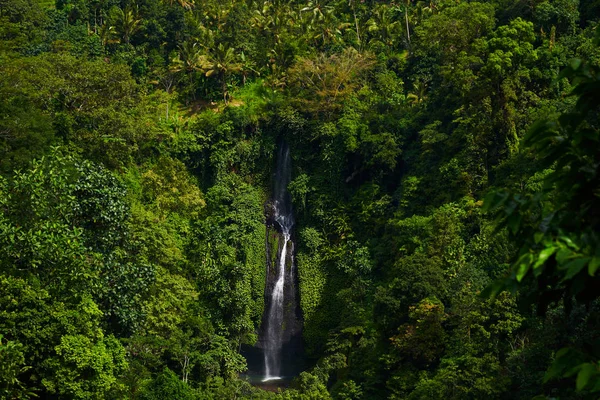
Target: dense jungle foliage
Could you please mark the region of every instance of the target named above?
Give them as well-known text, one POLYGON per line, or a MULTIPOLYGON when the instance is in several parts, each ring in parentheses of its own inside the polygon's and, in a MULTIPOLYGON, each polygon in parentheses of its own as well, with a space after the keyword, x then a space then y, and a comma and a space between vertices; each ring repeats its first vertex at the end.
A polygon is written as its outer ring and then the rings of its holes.
POLYGON ((599 0, 400 0, 55 0, 0 0, 0 399, 518 399, 545 398, 590 399, 600 396, 600 120, 599 0), (242 376, 247 366, 239 347, 255 343, 264 307, 265 267, 265 203, 269 197, 277 143, 282 137, 290 144, 294 171, 290 188, 297 216, 297 259, 306 351, 312 366, 284 390, 272 393, 250 385, 242 376))

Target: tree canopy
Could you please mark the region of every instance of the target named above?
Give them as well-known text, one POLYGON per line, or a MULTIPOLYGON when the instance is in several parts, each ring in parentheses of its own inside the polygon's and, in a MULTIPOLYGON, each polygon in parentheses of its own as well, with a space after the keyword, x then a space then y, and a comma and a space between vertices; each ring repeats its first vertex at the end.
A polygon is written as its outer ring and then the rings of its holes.
POLYGON ((600 58, 599 3, 591 0, 486 1, 194 0, 0 0, 0 399, 467 399, 596 398, 600 390, 600 278, 599 160, 600 58), (277 147, 282 139, 290 145, 293 170, 289 187, 296 219, 293 236, 307 369, 285 386, 270 392, 250 383, 242 349, 256 344, 265 309, 267 221, 277 147))

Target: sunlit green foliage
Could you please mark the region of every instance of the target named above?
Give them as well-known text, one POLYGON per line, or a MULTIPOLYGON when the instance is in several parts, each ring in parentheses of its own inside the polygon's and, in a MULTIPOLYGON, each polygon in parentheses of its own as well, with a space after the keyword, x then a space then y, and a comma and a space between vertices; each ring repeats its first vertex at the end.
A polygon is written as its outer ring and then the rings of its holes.
POLYGON ((0 0, 0 398, 259 399, 375 399, 592 398, 599 392, 598 345, 598 89, 598 2, 589 0, 459 2, 450 0, 414 1, 189 1, 0 0), (284 139, 290 144, 293 170, 290 186, 296 217, 294 234, 304 341, 309 367, 287 389, 269 393, 239 378, 246 368, 240 345, 256 343, 265 305, 265 205, 270 195, 277 142, 284 139))

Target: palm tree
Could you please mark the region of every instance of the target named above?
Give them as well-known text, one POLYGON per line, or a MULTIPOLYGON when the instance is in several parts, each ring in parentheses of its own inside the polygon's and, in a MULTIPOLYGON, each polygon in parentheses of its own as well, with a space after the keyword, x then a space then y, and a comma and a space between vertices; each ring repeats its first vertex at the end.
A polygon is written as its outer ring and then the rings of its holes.
POLYGON ((256 74, 256 75, 260 76, 260 72, 255 68, 257 68, 255 63, 251 59, 246 57, 243 51, 240 55, 241 63, 241 65, 240 70, 242 74, 243 84, 244 86, 246 83, 247 77, 252 73, 256 74))
POLYGON ((195 1, 193 0, 169 0, 169 5, 171 6, 175 3, 187 10, 189 10, 194 7, 195 3, 195 1))
POLYGON ((179 46, 178 57, 172 60, 172 69, 178 72, 183 71, 189 74, 197 70, 201 69, 204 59, 201 46, 197 42, 185 41, 179 46))
POLYGON ((288 4, 284 4, 279 1, 263 1, 259 9, 255 10, 251 22, 252 26, 258 30, 260 36, 266 39, 263 45, 268 61, 265 67, 269 68, 273 71, 286 64, 284 53, 286 53, 281 51, 285 44, 282 39, 282 33, 286 28, 288 33, 291 33, 294 27, 305 25, 300 22, 302 15, 294 11, 288 4))
POLYGON ((309 1, 307 6, 300 10, 304 13, 308 12, 312 16, 309 18, 312 26, 316 23, 324 20, 326 13, 333 11, 333 7, 321 3, 321 0, 315 0, 313 1, 309 1))
POLYGON ((420 105, 427 97, 426 93, 427 91, 428 83, 418 80, 413 83, 413 91, 409 93, 406 98, 410 104, 414 105, 420 105))
POLYGON ((204 25, 213 30, 218 31, 224 29, 227 18, 232 9, 231 4, 224 1, 222 2, 216 1, 218 2, 204 2, 202 10, 199 11, 200 13, 199 17, 204 21, 204 25))
POLYGON ((416 3, 417 22, 419 23, 429 15, 437 14, 439 12, 437 2, 437 0, 421 0, 416 3))
POLYGON ((114 7, 111 11, 111 26, 114 30, 115 34, 119 36, 120 41, 129 44, 131 37, 140 29, 141 19, 138 19, 136 15, 132 9, 128 7, 124 9, 114 7))
POLYGON ((251 20, 251 24, 253 28, 257 29, 258 33, 264 37, 273 37, 273 44, 278 44, 280 39, 279 28, 279 23, 280 21, 277 15, 277 10, 275 9, 270 1, 264 1, 262 5, 259 9, 255 9, 251 20))
POLYGON ((355 5, 355 1, 357 0, 349 0, 349 5, 351 8, 353 15, 354 20, 357 39, 359 49, 362 49, 361 37, 358 18, 357 15, 355 5))
POLYGON ((437 14, 438 12, 438 5, 436 0, 429 0, 427 1, 420 1, 420 2, 416 4, 421 7, 422 13, 437 14))
POLYGON ((208 22, 209 26, 211 21, 206 21, 207 15, 201 10, 193 12, 186 15, 186 24, 189 30, 189 35, 196 42, 200 44, 205 49, 213 46, 215 39, 215 31, 206 26, 208 22))
POLYGON ((256 28, 260 34, 269 31, 273 24, 273 19, 271 14, 273 7, 271 2, 265 1, 260 8, 254 10, 251 22, 252 27, 256 28))
POLYGON ((215 76, 220 81, 225 103, 228 104, 227 78, 231 73, 240 72, 242 69, 242 64, 237 61, 237 56, 235 53, 233 48, 227 47, 222 43, 220 43, 217 48, 210 52, 207 56, 203 58, 202 69, 207 77, 215 76))
POLYGON ((409 16, 408 15, 409 11, 409 7, 411 4, 411 0, 403 0, 403 7, 398 6, 394 7, 394 8, 398 10, 402 10, 404 12, 405 20, 405 26, 407 38, 407 42, 409 46, 411 41, 410 36, 409 16))
POLYGON ((111 43, 116 42, 112 39, 115 34, 114 29, 114 27, 107 23, 103 23, 105 24, 102 24, 98 32, 99 37, 100 37, 102 45, 105 46, 109 43, 111 43))
POLYGON ((195 100, 195 90, 193 90, 193 76, 194 72, 202 69, 206 62, 206 58, 203 54, 201 46, 197 42, 185 41, 180 45, 178 54, 176 58, 172 60, 170 70, 174 72, 184 72, 188 77, 188 83, 193 92, 192 96, 195 100))
POLYGON ((303 13, 307 13, 308 17, 305 21, 313 32, 310 36, 314 40, 320 39, 323 45, 332 42, 341 42, 342 32, 352 26, 352 23, 340 22, 336 19, 333 7, 321 3, 321 0, 316 0, 314 1, 310 1, 307 6, 300 10, 303 13))
POLYGON ((394 19, 393 10, 388 6, 384 4, 374 10, 373 17, 367 22, 368 28, 368 32, 374 36, 371 40, 371 42, 375 41, 379 41, 388 47, 393 47, 398 36, 402 28, 400 21, 394 19))

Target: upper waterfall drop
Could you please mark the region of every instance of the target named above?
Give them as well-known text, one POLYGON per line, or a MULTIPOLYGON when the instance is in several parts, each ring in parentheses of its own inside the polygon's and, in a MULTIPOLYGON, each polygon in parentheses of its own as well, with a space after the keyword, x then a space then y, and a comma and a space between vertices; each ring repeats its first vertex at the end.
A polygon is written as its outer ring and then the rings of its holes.
POLYGON ((289 146, 283 141, 279 148, 277 160, 277 167, 275 173, 273 196, 273 204, 275 221, 277 222, 283 231, 290 231, 295 223, 293 212, 291 196, 287 188, 291 180, 291 159, 289 146))

